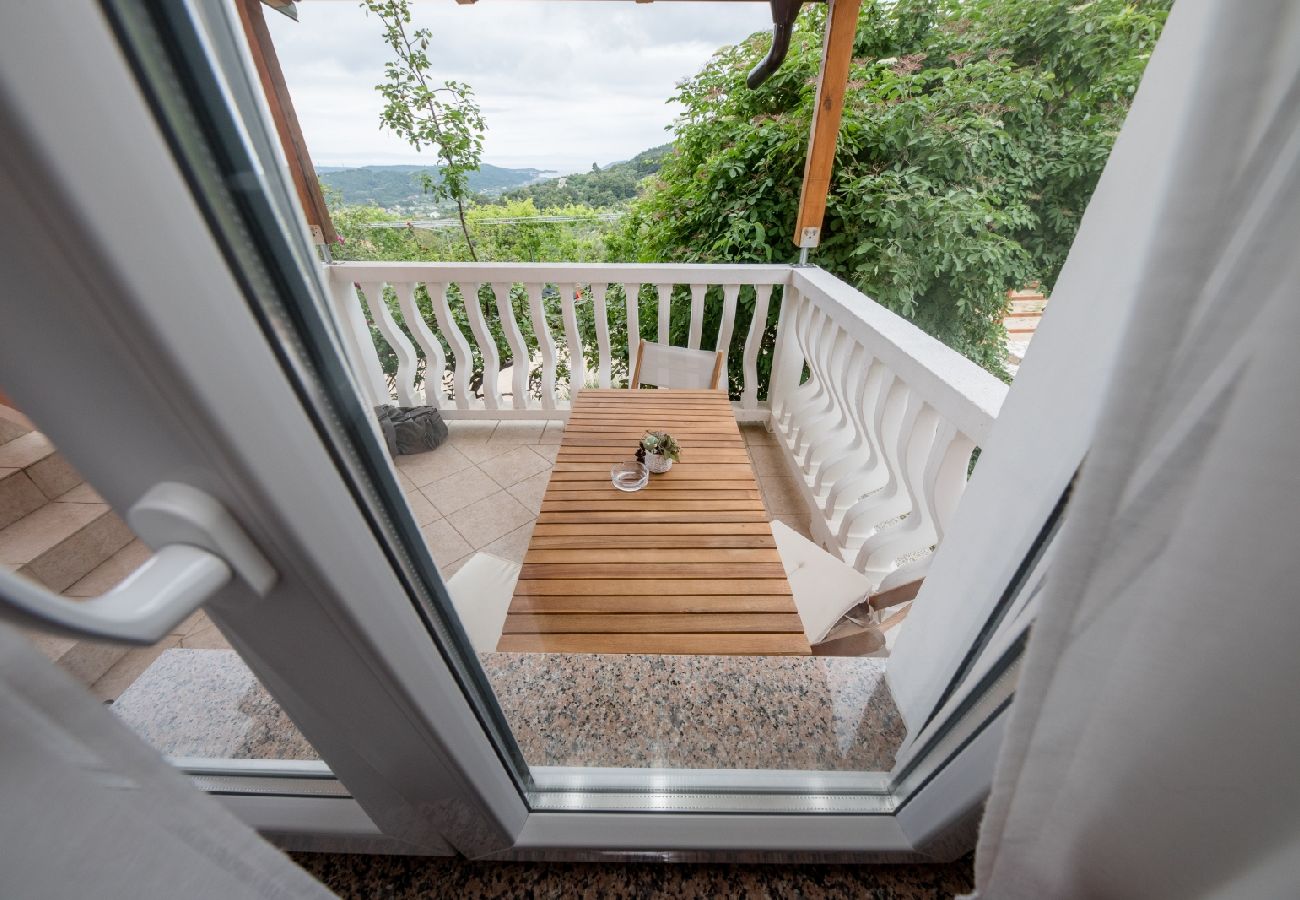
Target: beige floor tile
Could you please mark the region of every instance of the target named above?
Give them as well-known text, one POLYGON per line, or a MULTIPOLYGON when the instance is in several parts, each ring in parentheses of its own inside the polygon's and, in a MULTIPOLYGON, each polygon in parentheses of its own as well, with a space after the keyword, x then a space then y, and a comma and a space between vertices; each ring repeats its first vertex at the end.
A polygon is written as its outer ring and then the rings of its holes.
POLYGON ((474 553, 470 553, 444 565, 437 566, 439 573, 444 581, 448 581, 473 557, 474 553))
POLYGON ((545 421, 532 420, 518 421, 506 421, 499 422, 488 443, 533 444, 540 443, 547 425, 545 421))
POLYGON ((542 444, 560 444, 564 428, 566 423, 562 420, 548 420, 544 432, 539 442, 542 444))
POLYGON ((417 486, 400 468, 396 469, 397 480, 403 492, 408 493, 418 490, 417 486))
POLYGON ((466 442, 485 442, 490 438, 498 424, 496 420, 462 420, 447 420, 450 441, 455 443, 466 442))
POLYGON ((748 450, 755 473, 761 476, 773 475, 780 476, 788 476, 790 470, 783 449, 772 447, 749 446, 748 450))
POLYGON ((765 476, 760 478, 760 483, 766 508, 770 516, 794 515, 801 516, 809 515, 799 487, 794 478, 781 476, 765 476))
POLYGON ((533 514, 506 491, 500 491, 450 515, 447 519, 474 550, 481 549, 501 537, 533 520, 533 514))
POLYGON ((543 496, 548 485, 551 473, 548 468, 513 485, 507 489, 510 494, 535 515, 540 513, 543 496))
POLYGON ((56 498, 56 502, 91 503, 103 503, 104 499, 93 490, 89 484, 83 483, 64 493, 56 498))
POLYGON ((517 446, 506 453, 479 464, 479 468, 502 487, 508 487, 550 468, 550 463, 530 446, 517 446))
POLYGON ((508 533, 484 547, 483 551, 504 559, 518 563, 523 562, 535 523, 531 521, 526 524, 508 533))
POLYGON ((453 446, 472 462, 478 464, 502 455, 519 445, 505 441, 499 442, 475 441, 467 441, 465 442, 454 442, 449 446, 453 446))
POLYGON ((180 639, 172 634, 157 643, 148 647, 135 648, 129 651, 90 686, 92 693, 101 701, 114 701, 143 674, 164 651, 180 645, 180 639))
POLYGON ((741 425, 741 431, 747 445, 754 447, 777 447, 778 445, 774 436, 768 431, 764 425, 756 424, 741 425))
POLYGON ((471 461, 454 446, 445 445, 437 449, 419 454, 399 456, 396 460, 396 466, 418 487, 463 470, 471 465, 471 461))
POLYGON ((477 467, 471 467, 446 478, 441 479, 423 487, 421 491, 442 515, 448 515, 500 490, 500 485, 477 467))
POLYGON ((441 569, 449 563, 469 554, 474 549, 449 522, 445 517, 420 529, 434 562, 441 569))
MULTIPOLYGON (((406 494, 406 500, 418 526, 423 526, 442 517, 442 514, 419 488, 406 494)), ((449 476, 454 478, 460 476, 449 476)))
POLYGON ((531 445, 530 449, 552 464, 556 461, 560 447, 558 444, 541 444, 539 445, 531 445))

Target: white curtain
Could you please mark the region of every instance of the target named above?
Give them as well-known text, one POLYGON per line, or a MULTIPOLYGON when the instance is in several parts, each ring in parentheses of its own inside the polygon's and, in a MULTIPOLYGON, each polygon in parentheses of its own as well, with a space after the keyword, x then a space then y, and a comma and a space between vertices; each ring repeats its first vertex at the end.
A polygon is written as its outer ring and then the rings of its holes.
POLYGON ((0 623, 0 896, 7 898, 91 898, 221 900, 236 898, 315 898, 334 896, 211 798, 199 792, 85 690, 47 660, 13 629, 0 623))
POLYGON ((1190 103, 1178 154, 1149 161, 1152 177, 1165 180, 1162 232, 1150 252, 1098 429, 1072 500, 1027 655, 976 856, 979 895, 990 898, 1300 897, 1300 4, 1285 0, 1179 0, 1162 37, 1186 55, 1156 53, 1147 75, 1183 68, 1190 103))

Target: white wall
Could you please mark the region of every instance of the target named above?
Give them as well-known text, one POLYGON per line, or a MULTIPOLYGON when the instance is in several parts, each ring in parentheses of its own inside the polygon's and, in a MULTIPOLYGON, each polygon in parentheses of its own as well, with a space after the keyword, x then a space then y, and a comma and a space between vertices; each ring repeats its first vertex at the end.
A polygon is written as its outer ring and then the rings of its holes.
POLYGON ((1161 39, 1090 204, 1039 330, 1006 400, 952 524, 894 650, 886 675, 913 740, 1089 446, 1111 368, 1136 289, 1145 252, 1161 225, 1155 215, 1168 173, 1164 164, 1178 152, 1178 136, 1192 100, 1182 89, 1188 70, 1200 63, 1205 32, 1191 27, 1161 39))

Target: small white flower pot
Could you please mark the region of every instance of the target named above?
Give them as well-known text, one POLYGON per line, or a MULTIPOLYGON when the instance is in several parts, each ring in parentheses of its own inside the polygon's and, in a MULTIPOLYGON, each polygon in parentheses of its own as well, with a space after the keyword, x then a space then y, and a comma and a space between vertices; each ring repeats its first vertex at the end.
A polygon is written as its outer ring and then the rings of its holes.
POLYGON ((673 462, 671 459, 660 454, 650 453, 646 453, 646 465, 651 473, 659 474, 667 472, 671 469, 673 462))

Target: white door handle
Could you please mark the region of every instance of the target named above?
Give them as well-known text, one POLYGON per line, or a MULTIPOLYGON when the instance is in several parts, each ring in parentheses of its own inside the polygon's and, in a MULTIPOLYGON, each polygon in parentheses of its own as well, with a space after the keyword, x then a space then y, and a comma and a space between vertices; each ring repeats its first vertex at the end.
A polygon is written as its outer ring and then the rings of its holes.
POLYGON ((128 513, 128 520, 138 536, 159 550, 118 586, 102 596, 84 600, 64 598, 10 571, 0 567, 0 616, 37 628, 121 642, 152 644, 162 638, 235 577, 244 581, 260 596, 265 595, 277 578, 275 572, 226 510, 206 493, 179 483, 163 483, 150 490, 128 513))

